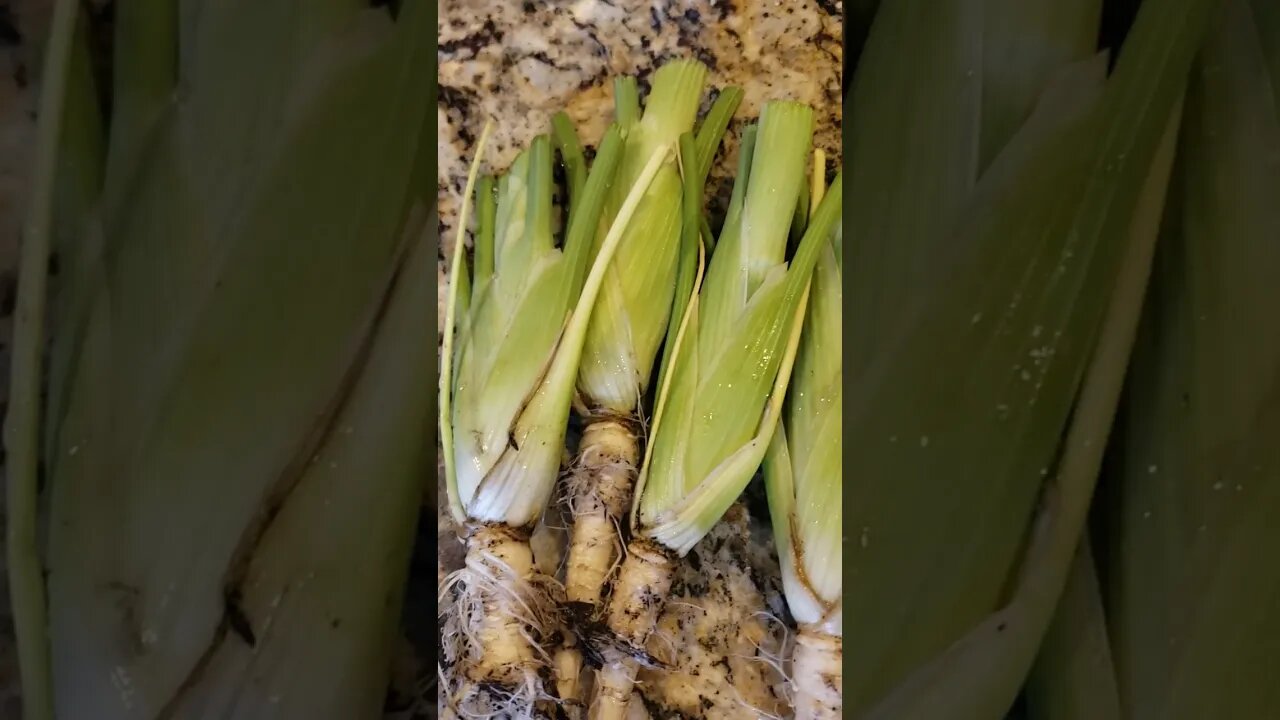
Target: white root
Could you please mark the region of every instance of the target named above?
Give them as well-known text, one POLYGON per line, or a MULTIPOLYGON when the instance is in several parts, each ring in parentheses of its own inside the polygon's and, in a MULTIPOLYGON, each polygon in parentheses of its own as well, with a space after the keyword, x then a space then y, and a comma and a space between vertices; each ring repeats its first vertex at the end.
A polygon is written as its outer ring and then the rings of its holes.
POLYGON ((604 419, 591 422, 584 431, 574 472, 569 480, 570 499, 574 522, 571 534, 566 571, 566 596, 568 601, 596 605, 600 603, 605 582, 618 557, 620 549, 619 523, 628 509, 636 476, 639 453, 636 436, 624 421, 604 419))
MULTIPOLYGON (((584 430, 573 472, 569 476, 566 489, 573 518, 566 564, 565 585, 567 601, 595 609, 600 603, 607 580, 619 563, 622 546, 620 524, 629 506, 636 476, 639 451, 636 435, 626 420, 603 418, 591 422, 584 430)), ((565 644, 556 655, 556 683, 560 698, 570 705, 580 705, 584 699, 582 651, 575 642, 572 628, 565 628, 565 644)))
POLYGON ((600 603, 607 575, 612 568, 620 550, 615 524, 609 516, 602 512, 591 512, 575 516, 571 534, 566 575, 566 597, 569 602, 585 603, 594 606, 600 603))
POLYGON ((441 589, 442 673, 452 711, 462 718, 532 718, 541 716, 535 706, 551 697, 543 687, 542 674, 550 660, 541 648, 557 625, 555 581, 537 572, 527 537, 516 529, 496 524, 475 527, 468 538, 465 566, 450 575, 441 589), (456 605, 453 612, 447 611, 450 599, 456 605))
POLYGON ((597 678, 597 692, 590 708, 589 720, 625 720, 632 697, 638 666, 632 658, 620 658, 615 661, 606 662, 599 672, 597 678))
POLYGON ((841 717, 842 701, 842 638, 812 628, 802 627, 796 641, 792 665, 795 693, 795 720, 832 720, 841 717))
POLYGON ((580 718, 582 700, 585 696, 582 654, 572 633, 566 630, 565 645, 557 651, 555 659, 555 673, 557 693, 564 707, 565 713, 572 718, 580 718))
POLYGON ((667 550, 647 540, 638 539, 631 542, 608 604, 606 618, 610 630, 621 640, 635 649, 643 649, 663 609, 673 581, 674 559, 667 550))
POLYGON ((673 558, 666 550, 647 540, 638 539, 631 542, 607 607, 606 622, 621 647, 605 649, 603 666, 597 676, 596 696, 592 703, 589 717, 593 720, 620 720, 625 717, 639 667, 636 656, 643 656, 646 642, 655 628, 671 588, 675 568, 673 558))

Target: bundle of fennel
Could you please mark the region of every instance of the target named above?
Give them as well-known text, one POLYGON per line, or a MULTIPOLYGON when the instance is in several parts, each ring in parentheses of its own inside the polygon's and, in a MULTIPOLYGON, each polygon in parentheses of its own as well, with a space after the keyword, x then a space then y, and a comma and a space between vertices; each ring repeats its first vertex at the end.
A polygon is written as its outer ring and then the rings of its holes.
MULTIPOLYGON (((674 380, 686 382, 698 371, 677 366, 694 358, 703 273, 713 243, 723 260, 709 264, 715 295, 726 299, 703 344, 725 367, 713 383, 748 402, 735 413, 748 436, 737 430, 719 442, 720 453, 747 442, 753 456, 718 484, 722 505, 696 521, 705 535, 759 467, 773 424, 763 409, 768 397, 777 405, 785 391, 804 293, 819 246, 839 215, 839 193, 835 191, 788 269, 785 252, 806 182, 812 121, 809 108, 793 103, 768 103, 762 112, 760 143, 753 127, 740 154, 741 172, 718 243, 705 216, 703 182, 742 93, 726 89, 694 130, 705 69, 697 62, 677 60, 657 70, 643 112, 633 79, 615 84, 617 117, 588 166, 568 117, 557 115, 549 135, 536 139, 499 180, 477 177, 483 138, 470 176, 464 222, 475 192, 476 219, 471 262, 463 252, 464 233, 456 236, 441 378, 441 423, 452 518, 468 535, 468 560, 441 588, 449 705, 461 714, 527 712, 540 705, 559 704, 605 717, 625 711, 636 666, 625 656, 640 649, 650 628, 636 627, 629 642, 613 608, 603 608, 606 579, 613 580, 612 603, 624 603, 638 589, 627 563, 634 564, 643 532, 625 526, 641 452, 639 433, 647 423, 642 402, 654 371, 660 412, 674 380), (573 522, 562 597, 558 583, 536 571, 528 539, 552 498, 571 405, 587 425, 566 481, 573 522), (552 238, 551 146, 554 140, 566 171, 565 236, 559 247, 552 238), (753 257, 754 301, 726 301, 746 288, 737 278, 739 248, 753 257), (773 361, 763 369, 732 362, 742 343, 756 343, 773 361), (582 683, 583 651, 604 666, 592 700, 582 683), (633 546, 618 572, 618 552, 627 538, 633 546), (655 368, 655 358, 665 342, 664 362, 655 368), (747 176, 760 179, 749 191, 747 176)), ((670 550, 687 553, 691 543, 670 550)))

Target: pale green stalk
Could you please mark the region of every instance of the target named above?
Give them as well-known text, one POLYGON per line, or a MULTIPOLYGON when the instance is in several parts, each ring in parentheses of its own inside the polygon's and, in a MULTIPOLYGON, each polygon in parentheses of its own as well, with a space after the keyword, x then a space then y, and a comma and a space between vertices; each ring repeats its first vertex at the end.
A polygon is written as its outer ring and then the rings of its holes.
POLYGON ((1280 521, 1280 341, 1275 310, 1280 306, 1280 137, 1280 5, 1264 0, 1222 2, 1190 79, 1170 208, 1157 252, 1151 290, 1129 373, 1123 420, 1098 504, 1107 546, 1098 548, 1104 602, 1125 719, 1272 718, 1280 706, 1280 521))
MULTIPOLYGON (((817 262, 808 296, 792 379, 783 413, 764 460, 763 471, 786 601, 799 629, 790 657, 795 713, 800 720, 833 720, 842 714, 842 614, 840 609, 842 593, 842 405, 841 282, 837 248, 842 244, 837 223, 817 262)), ((825 155, 820 149, 814 155, 811 189, 806 195, 816 208, 825 191, 825 155)))
MULTIPOLYGON (((496 215, 494 276, 485 284, 476 286, 458 364, 453 430, 444 451, 455 455, 455 470, 448 479, 451 503, 462 521, 502 522, 519 528, 533 523, 540 516, 557 475, 571 389, 549 372, 567 361, 575 368, 580 347, 561 339, 576 304, 577 325, 582 325, 594 298, 578 294, 577 279, 587 263, 589 242, 620 154, 621 137, 615 127, 607 133, 575 212, 570 215, 564 250, 554 246, 551 236, 551 151, 549 138, 538 137, 502 180, 496 215)), ((601 269, 610 260, 603 253, 596 259, 601 269)), ((442 377, 441 390, 451 387, 442 377)), ((626 224, 615 225, 619 234, 626 224)))
MULTIPOLYGON (((860 579, 845 592, 849 636, 859 638, 846 649, 845 703, 856 717, 890 696, 907 700, 912 690, 903 684, 996 610, 1009 591, 1010 574, 1017 571, 1040 491, 1060 453, 1063 431, 1075 413, 1076 397, 1110 305, 1115 279, 1132 241, 1129 233, 1165 129, 1182 88, 1213 0, 1159 0, 1145 4, 1113 75, 1103 83, 1104 64, 1092 59, 1061 75, 980 180, 958 226, 937 238, 937 281, 899 312, 903 321, 873 347, 872 361, 850 376, 849 449, 860 465, 844 486, 851 500, 845 523, 869 541, 849 545, 850 573, 860 579)), ((860 226, 850 236, 866 241, 860 226)), ((1069 541, 1068 564, 1078 538, 1069 541)))
POLYGON ((512 169, 528 171, 522 179, 516 172, 504 179, 505 193, 499 201, 495 278, 478 291, 459 362, 453 439, 457 470, 449 488, 466 521, 505 523, 515 527, 531 525, 541 514, 557 476, 572 386, 590 311, 603 282, 603 275, 641 200, 671 151, 660 145, 641 169, 596 256, 581 295, 574 294, 577 266, 586 262, 586 248, 618 158, 620 138, 615 128, 607 135, 585 187, 578 212, 571 216, 564 252, 552 245, 550 234, 550 144, 545 137, 535 140, 524 162, 518 161, 512 169))
POLYGON ((1090 540, 1086 527, 1052 621, 1045 633, 1034 664, 1027 678, 1024 691, 1028 718, 1038 720, 1122 720, 1122 715, 1105 613, 1090 540))
MULTIPOLYGON (((450 270, 449 282, 453 289, 447 297, 440 372, 440 427, 442 448, 453 448, 453 423, 444 421, 453 417, 452 399, 456 389, 453 367, 456 358, 454 329, 459 313, 458 303, 463 303, 462 316, 467 318, 470 307, 471 283, 468 279, 463 241, 466 227, 461 221, 457 229, 453 252, 454 262, 450 270)), ((485 239, 477 241, 476 283, 482 283, 492 272, 492 248, 494 240, 486 227, 485 239)), ((466 219, 479 168, 478 160, 470 168, 459 216, 466 219)), ((453 452, 444 452, 444 459, 447 483, 452 488, 456 482, 455 458, 453 452)), ((450 493, 448 497, 455 522, 464 523, 465 517, 458 493, 450 493)), ((482 157, 492 128, 492 123, 486 123, 477 144, 476 159, 482 157)), ((489 215, 487 204, 483 214, 489 215)))
MULTIPOLYGON (((585 615, 602 600, 604 582, 618 555, 617 529, 630 504, 639 458, 639 435, 644 422, 640 404, 650 381, 659 344, 672 332, 669 320, 673 307, 680 313, 692 283, 698 249, 704 181, 716 149, 742 93, 730 90, 718 98, 695 140, 693 126, 707 70, 698 61, 671 61, 657 70, 643 116, 636 118, 638 99, 633 82, 619 81, 616 98, 619 121, 627 128, 626 146, 614 199, 628 191, 637 159, 645 157, 656 144, 678 146, 678 152, 669 157, 636 208, 636 218, 620 241, 617 260, 607 269, 607 279, 593 308, 577 384, 579 410, 586 422, 567 483, 569 504, 574 517, 565 564, 565 598, 578 615, 585 615)), ((569 654, 562 657, 562 695, 575 695, 576 663, 569 654)))
POLYGON ((604 283, 605 271, 642 197, 671 150, 666 147, 658 147, 644 168, 619 212, 594 261, 544 380, 518 420, 514 434, 517 447, 534 447, 534 453, 515 459, 508 455, 506 464, 498 468, 488 494, 478 493, 469 510, 472 519, 520 518, 506 513, 507 508, 517 507, 520 499, 527 499, 525 507, 534 510, 523 520, 526 525, 537 519, 550 496, 561 456, 572 387, 588 325, 588 314, 604 283), (529 482, 525 472, 533 472, 533 481, 529 482), (511 502, 506 496, 515 496, 518 502, 511 502), (494 513, 497 508, 504 514, 494 513))
POLYGON ((173 3, 132 3, 117 16, 106 172, 89 214, 69 233, 70 272, 59 279, 67 312, 54 327, 48 413, 48 626, 57 714, 63 720, 131 720, 142 717, 315 717, 318 707, 345 717, 363 717, 381 705, 420 481, 431 465, 420 435, 430 422, 432 330, 411 312, 430 300, 432 254, 423 239, 431 190, 428 157, 428 9, 407 3, 394 21, 385 10, 323 0, 298 6, 279 0, 213 4, 179 18, 173 3))
POLYGON ((867 720, 930 720, 944 715, 955 720, 986 720, 1006 713, 1029 672, 1068 579, 1084 527, 1106 444, 1120 396, 1147 286, 1174 153, 1181 101, 1175 101, 1128 224, 1125 253, 1113 283, 1112 300, 1086 371, 1072 419, 1061 442, 1062 455, 1053 478, 1045 487, 1040 510, 1031 524, 1024 560, 1014 580, 1010 601, 972 627, 962 638, 916 669, 866 714, 867 720))
POLYGON ((842 411, 841 281, 835 247, 841 242, 833 236, 823 248, 816 265, 783 419, 775 433, 764 466, 771 515, 787 601, 798 624, 840 636, 842 509, 841 501, 842 459, 841 447, 842 411))
POLYGON ((876 354, 903 325, 920 288, 935 285, 937 273, 953 264, 940 256, 961 241, 954 228, 981 177, 1025 121, 1048 86, 1069 66, 1095 54, 1102 0, 882 0, 849 88, 846 155, 857 158, 850 171, 850 238, 848 358, 853 378, 866 371, 876 354))
MULTIPOLYGON (((675 153, 663 165, 636 209, 635 221, 628 226, 592 314, 579 371, 578 388, 586 405, 593 410, 629 418, 636 413, 653 369, 655 356, 666 331, 676 283, 681 239, 682 183, 675 153)), ((626 127, 625 147, 616 180, 605 209, 597 242, 602 240, 616 209, 633 186, 641 168, 658 147, 675 147, 681 135, 693 129, 707 71, 697 61, 683 60, 666 63, 656 72, 642 117, 629 122, 630 109, 619 111, 619 122, 626 127)), ((629 91, 619 97, 620 106, 631 103, 629 91)))
POLYGON ((54 228, 55 183, 77 19, 78 1, 62 0, 55 5, 43 76, 32 199, 24 229, 15 314, 10 397, 4 432, 8 463, 6 543, 7 547, 10 591, 23 701, 23 717, 27 720, 51 720, 53 716, 53 695, 51 686, 44 568, 37 540, 38 477, 41 417, 41 360, 43 352, 48 260, 54 228))
POLYGON ((568 198, 568 214, 572 214, 575 206, 581 199, 587 177, 587 167, 582 146, 570 119, 562 110, 554 115, 552 121, 552 134, 565 169, 568 198))
POLYGON ((840 176, 819 209, 790 266, 781 259, 804 173, 811 129, 811 111, 802 105, 778 102, 766 105, 752 154, 749 180, 741 176, 738 183, 747 185, 731 211, 696 304, 690 306, 687 335, 665 381, 632 517, 641 534, 683 555, 715 524, 762 462, 777 415, 766 411, 769 402, 780 402, 788 379, 780 376, 795 319, 820 250, 840 212, 840 176))

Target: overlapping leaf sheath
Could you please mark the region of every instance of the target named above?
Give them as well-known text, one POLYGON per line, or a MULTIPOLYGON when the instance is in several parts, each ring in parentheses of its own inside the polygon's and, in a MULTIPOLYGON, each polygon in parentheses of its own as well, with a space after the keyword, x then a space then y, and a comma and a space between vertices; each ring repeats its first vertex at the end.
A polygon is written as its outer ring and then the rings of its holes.
MULTIPOLYGON (((561 116, 557 135, 572 184, 565 242, 557 248, 552 231, 552 150, 549 136, 538 136, 499 181, 496 203, 488 180, 480 184, 474 275, 468 271, 459 233, 455 255, 441 376, 441 425, 451 513, 467 535, 467 563, 441 590, 443 665, 449 672, 445 692, 453 705, 471 714, 527 713, 544 694, 539 674, 546 656, 539 646, 554 627, 553 599, 535 568, 528 537, 548 501, 558 473, 570 400, 590 307, 601 284, 603 264, 586 276, 589 245, 621 154, 621 137, 615 125, 607 132, 589 177, 572 127, 561 116)), ((628 216, 662 160, 660 148, 641 173, 623 211, 628 216)), ((626 218, 614 224, 598 260, 607 264, 626 218)), ((487 130, 478 149, 467 191, 473 186, 487 130)))
POLYGON ((859 159, 850 169, 849 246, 849 356, 854 376, 863 373, 886 339, 900 325, 919 289, 932 281, 934 269, 947 264, 939 254, 954 243, 950 236, 980 177, 1027 118, 1045 88, 1070 65, 1094 55, 1102 0, 885 0, 880 3, 852 83, 847 154, 859 159))
POLYGON ((408 3, 399 13, 336 2, 242 2, 193 7, 165 2, 129 4, 117 16, 117 57, 105 177, 90 220, 69 249, 67 282, 51 367, 46 464, 50 480, 49 599, 56 713, 59 718, 360 717, 376 712, 382 699, 421 478, 429 466, 429 450, 421 446, 432 396, 420 370, 431 358, 430 328, 415 311, 429 302, 429 257, 421 232, 426 225, 429 61, 427 9, 408 3))
MULTIPOLYGON (((919 304, 940 273, 954 272, 955 259, 969 240, 955 232, 956 224, 969 213, 980 177, 999 156, 1049 86, 1057 89, 1046 99, 1052 101, 1002 164, 1029 167, 1032 161, 1015 158, 1081 112, 1080 106, 1090 104, 1103 70, 1099 62, 1084 63, 1094 52, 1101 3, 1095 0, 1060 3, 958 0, 936 3, 890 0, 880 5, 854 79, 849 152, 857 159, 850 178, 848 304, 850 319, 846 343, 851 382, 867 384, 867 375, 919 312, 919 304), (920 47, 909 62, 902 60, 902 47, 920 47), (917 21, 927 11, 930 22, 917 21)), ((875 503, 874 496, 906 496, 918 481, 920 494, 945 481, 936 477, 891 480, 855 473, 850 491, 868 510, 849 522, 858 541, 853 556, 896 552, 877 528, 902 524, 896 513, 914 513, 910 500, 892 509, 875 503)), ((856 699, 868 684, 872 695, 883 692, 885 680, 875 679, 895 664, 887 657, 904 650, 896 647, 897 627, 875 612, 868 623, 878 627, 851 658, 861 665, 850 691, 856 699)), ((912 614, 885 589, 875 592, 864 586, 855 597, 872 603, 872 594, 896 605, 904 623, 912 614)), ((926 433, 876 432, 919 448, 926 433)), ((952 351, 942 343, 929 352, 939 362, 952 351)), ((907 566, 901 574, 929 575, 929 567, 907 566)), ((984 412, 1013 404, 993 399, 984 412)), ((952 603, 946 594, 919 602, 952 603)), ((919 593, 904 586, 900 591, 914 598, 919 593)), ((972 599, 987 607, 990 595, 972 599)), ((981 312, 972 307, 966 321, 981 312)), ((923 520, 919 527, 937 527, 923 520)))
POLYGON ((44 63, 31 194, 25 222, 14 315, 8 413, 5 418, 4 444, 7 462, 5 539, 9 593, 24 715, 33 720, 48 720, 53 715, 45 565, 40 535, 40 470, 43 460, 42 414, 47 384, 44 377, 50 253, 69 252, 99 196, 104 158, 103 118, 99 108, 87 30, 76 3, 62 2, 55 4, 44 63))
MULTIPOLYGON (((618 540, 615 529, 625 516, 639 459, 640 402, 649 382, 657 350, 666 333, 676 284, 681 235, 683 185, 675 153, 662 167, 636 209, 636 217, 623 236, 592 313, 579 370, 577 388, 587 421, 569 489, 574 518, 566 568, 566 599, 592 606, 599 602, 606 575, 616 560, 618 540)), ((618 118, 627 135, 617 179, 606 204, 598 240, 602 240, 609 223, 646 159, 658 145, 676 146, 682 134, 692 132, 707 69, 696 61, 668 62, 655 73, 645 112, 640 116, 633 81, 618 81, 618 118)))
MULTIPOLYGON (((852 346, 868 354, 854 361, 849 390, 851 455, 860 462, 847 487, 853 515, 845 520, 861 540, 850 547, 856 579, 847 593, 849 635, 859 638, 846 649, 846 712, 867 712, 878 706, 878 717, 907 717, 931 696, 903 682, 917 670, 935 680, 948 670, 927 664, 999 608, 1017 565, 1044 479, 1050 475, 1125 254, 1130 223, 1204 26, 1212 2, 1174 0, 1147 4, 1104 90, 1098 60, 1072 64, 1040 98, 1034 113, 995 157, 952 224, 925 230, 910 244, 937 270, 900 270, 887 276, 907 287, 928 289, 898 305, 868 309, 857 294, 848 302, 852 313, 871 315, 867 340, 852 346)), ((901 250, 853 214, 848 230, 857 268, 881 244, 892 259, 901 250)), ((1025 669, 1011 668, 1013 682, 967 708, 1008 706, 1025 669)))
POLYGON ((842 306, 839 227, 822 251, 816 265, 783 420, 775 432, 763 467, 786 601, 799 627, 792 663, 796 719, 841 718, 842 598, 842 445, 842 306))
MULTIPOLYGON (((550 367, 566 323, 577 297, 586 263, 585 235, 580 232, 557 248, 552 229, 552 146, 549 136, 538 136, 501 179, 492 238, 481 240, 477 245, 491 245, 492 268, 477 263, 477 275, 460 289, 461 294, 469 284, 471 297, 462 307, 452 410, 453 456, 457 501, 469 520, 529 528, 539 519, 560 463, 569 399, 537 392, 550 367)), ((605 160, 612 163, 617 141, 615 130, 605 160)), ((603 178, 597 178, 596 187, 604 188, 603 178)))
MULTIPOLYGON (((701 63, 689 59, 668 62, 657 71, 642 115, 635 80, 622 77, 615 82, 617 119, 627 135, 617 181, 606 201, 597 246, 646 158, 660 145, 675 146, 683 141, 692 151, 686 155, 671 154, 636 208, 636 217, 623 235, 591 315, 577 386, 580 413, 586 422, 566 490, 572 514, 564 590, 575 625, 591 619, 601 599, 608 574, 615 567, 621 545, 619 533, 629 507, 640 455, 638 436, 643 425, 641 402, 650 383, 655 356, 668 328, 678 279, 683 278, 687 295, 693 269, 679 263, 698 244, 704 181, 721 138, 743 93, 732 87, 721 92, 694 140, 693 129, 707 71, 701 63)), ((559 694, 563 701, 581 702, 581 658, 573 632, 565 632, 567 648, 557 657, 559 694)))
POLYGON ((700 290, 685 306, 665 356, 652 436, 633 507, 633 536, 607 608, 606 621, 619 642, 607 655, 592 710, 594 718, 621 718, 629 699, 637 665, 671 583, 671 563, 690 549, 716 522, 741 491, 760 464, 771 437, 790 370, 797 319, 817 256, 839 215, 839 175, 790 263, 785 262, 786 241, 802 187, 812 128, 812 111, 796 103, 776 102, 765 105, 757 134, 750 130, 739 154, 743 159, 725 225, 700 290))
MULTIPOLYGON (((674 153, 659 171, 636 210, 636 220, 629 225, 618 246, 615 260, 610 266, 587 331, 577 385, 589 409, 624 415, 636 412, 660 344, 665 335, 676 278, 680 241, 681 203, 681 173, 674 153)), ((633 81, 619 80, 618 121, 627 136, 616 182, 607 200, 593 247, 598 247, 626 195, 653 151, 661 146, 674 147, 682 134, 693 131, 707 71, 701 63, 689 59, 666 63, 653 74, 652 87, 641 115, 633 81)))
POLYGON ((982 720, 1004 716, 1036 657, 1073 568, 1082 567, 1074 563, 1096 478, 1101 466, 1104 445, 1121 392, 1124 371, 1138 322, 1172 162, 1180 108, 1174 108, 1143 182, 1126 232, 1127 240, 1107 315, 1102 324, 1062 446, 1061 457, 1047 481, 1018 574, 1011 579, 1010 598, 948 648, 917 669, 866 716, 874 720, 923 720, 939 717, 982 720))
POLYGON ((1275 309, 1280 308, 1280 84, 1280 6, 1260 0, 1225 1, 1190 81, 1175 178, 1142 328, 1135 349, 1112 470, 1103 480, 1099 561, 1107 623, 1114 654, 1123 715, 1137 720, 1268 717, 1280 706, 1280 566, 1275 557, 1280 548, 1280 340, 1275 309))
MULTIPOLYGON (((622 134, 616 125, 607 130, 589 174, 583 166, 583 154, 568 119, 560 115, 553 124, 569 178, 569 215, 562 249, 552 239, 551 139, 539 136, 500 182, 497 205, 481 196, 475 278, 468 278, 460 233, 457 240, 441 378, 441 421, 451 512, 468 533, 468 560, 442 590, 446 666, 459 671, 460 684, 447 690, 464 713, 523 715, 547 694, 541 680, 549 655, 541 646, 557 625, 552 601, 533 565, 528 535, 547 504, 558 473, 570 403, 592 308, 604 284, 607 268, 636 211, 673 149, 657 141, 630 183, 587 271, 587 256, 622 155, 622 134), (456 352, 452 344, 454 328, 459 329, 456 352)), ((474 165, 467 187, 470 192, 478 165, 474 165)))
POLYGON ((1102 720, 1118 720, 1122 717, 1111 648, 1092 545, 1087 533, 1082 539, 1065 586, 1026 683, 1027 716, 1036 720, 1074 720, 1081 717, 1102 720))
MULTIPOLYGON (((701 538, 736 497, 762 459, 768 438, 759 448, 753 443, 782 362, 795 315, 824 238, 812 239, 789 265, 784 258, 786 240, 805 175, 812 124, 810 108, 794 103, 776 102, 765 105, 752 147, 742 149, 752 160, 738 180, 726 221, 696 300, 691 303, 679 347, 670 369, 670 387, 663 388, 643 490, 636 498, 634 522, 644 535, 681 554, 701 538), (722 471, 735 477, 732 483, 703 482, 722 471)), ((839 198, 829 201, 817 231, 829 232, 839 214, 839 198)))

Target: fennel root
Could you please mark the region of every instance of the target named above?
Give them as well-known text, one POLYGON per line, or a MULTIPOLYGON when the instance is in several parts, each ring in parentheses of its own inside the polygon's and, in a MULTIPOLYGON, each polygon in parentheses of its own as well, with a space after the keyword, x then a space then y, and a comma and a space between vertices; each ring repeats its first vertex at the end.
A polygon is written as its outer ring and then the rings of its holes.
POLYGON ((589 717, 593 720, 618 720, 625 717, 639 667, 638 657, 648 657, 644 646, 656 626, 670 592, 675 572, 675 560, 670 552, 648 540, 637 538, 631 541, 607 606, 606 623, 618 643, 603 650, 603 665, 597 677, 596 696, 591 705, 589 717))
POLYGON ((597 675, 597 693, 592 703, 589 716, 590 720, 625 720, 628 716, 628 709, 631 703, 638 667, 635 661, 628 657, 619 657, 606 662, 597 675))
POLYGON ((454 594, 454 612, 448 612, 448 603, 442 602, 447 614, 442 618, 444 653, 450 676, 450 701, 463 717, 535 717, 534 706, 549 697, 542 683, 547 658, 542 648, 556 626, 555 599, 550 591, 553 582, 537 571, 527 533, 507 525, 491 524, 473 528, 468 539, 465 566, 452 574, 442 592, 454 594))
POLYGON ((582 653, 576 642, 576 637, 571 631, 565 630, 564 644, 557 650, 555 661, 555 677, 557 694, 563 705, 565 713, 574 720, 581 718, 581 708, 585 694, 582 653))
MULTIPOLYGON (((591 617, 600 603, 609 573, 613 570, 621 547, 620 528, 629 508, 639 460, 639 443, 630 420, 606 418, 592 421, 584 430, 573 472, 568 481, 568 491, 572 522, 566 567, 565 600, 578 606, 577 617, 591 617)), ((572 628, 565 628, 565 645, 558 650, 556 658, 557 693, 564 702, 576 704, 584 701, 582 679, 583 659, 572 628)))
POLYGON ((606 619, 609 629, 625 644, 638 651, 642 650, 662 611, 673 581, 675 560, 671 553, 655 543, 638 537, 631 541, 608 604, 606 619))
POLYGON ((800 629, 793 655, 792 674, 795 693, 795 720, 834 720, 841 717, 842 697, 842 638, 806 627, 800 629))
POLYGON ((566 597, 569 602, 585 603, 594 606, 599 604, 607 575, 615 563, 620 545, 618 529, 630 506, 639 457, 638 439, 625 421, 607 419, 594 421, 585 429, 580 445, 574 474, 570 481, 571 503, 573 520, 566 572, 566 597))

